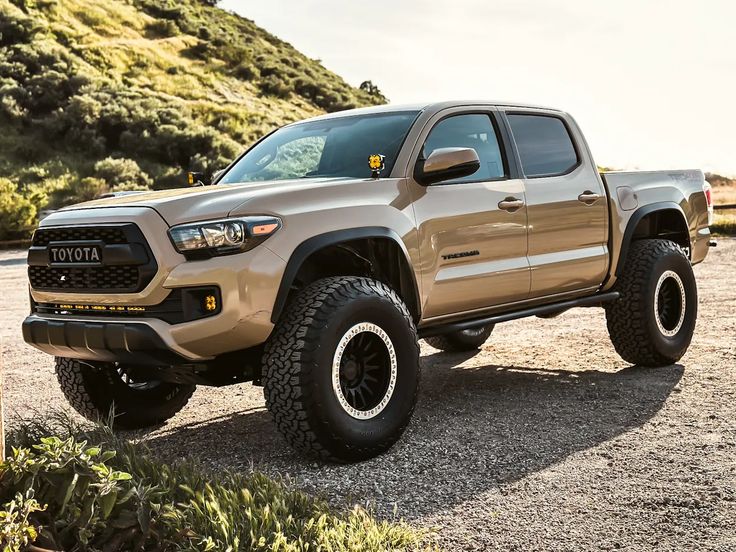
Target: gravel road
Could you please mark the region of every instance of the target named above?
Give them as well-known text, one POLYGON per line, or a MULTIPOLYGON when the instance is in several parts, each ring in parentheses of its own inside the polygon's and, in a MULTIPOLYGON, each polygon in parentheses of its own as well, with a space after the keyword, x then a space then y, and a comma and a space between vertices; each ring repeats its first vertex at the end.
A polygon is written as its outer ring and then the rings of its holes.
MULTIPOLYGON (((656 370, 631 367, 617 357, 607 337, 603 312, 598 309, 576 309, 552 320, 530 319, 499 325, 479 355, 444 354, 422 344, 423 385, 412 425, 397 446, 380 458, 353 466, 322 465, 299 457, 280 439, 265 409, 261 389, 247 384, 222 389, 200 388, 184 411, 165 426, 136 435, 165 457, 175 458, 191 454, 210 465, 288 475, 298 487, 322 494, 337 504, 347 501, 371 505, 380 516, 392 517, 394 511, 415 525, 437 528, 440 547, 455 550, 736 550, 736 240, 723 238, 704 263, 695 268, 700 290, 700 315, 693 344, 681 363, 656 370)), ((19 326, 27 311, 27 287, 23 252, 0 252, 0 280, 4 289, 1 332, 7 413, 29 415, 34 409, 66 406, 53 374, 52 359, 23 344, 19 326)))

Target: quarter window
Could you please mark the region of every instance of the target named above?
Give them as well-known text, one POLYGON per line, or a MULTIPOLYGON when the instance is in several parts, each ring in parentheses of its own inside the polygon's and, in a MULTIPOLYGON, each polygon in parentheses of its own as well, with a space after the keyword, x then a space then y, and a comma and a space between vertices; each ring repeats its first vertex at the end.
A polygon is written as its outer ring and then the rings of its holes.
POLYGON ((579 160, 569 132, 562 120, 554 116, 510 114, 508 118, 519 154, 524 173, 528 177, 554 176, 567 173, 577 165, 579 160))
POLYGON ((482 181, 502 178, 506 175, 502 156, 496 132, 489 116, 482 114, 466 114, 448 117, 436 124, 425 141, 424 148, 424 157, 428 157, 435 149, 455 147, 471 148, 475 150, 480 160, 480 168, 474 174, 451 181, 453 183, 473 181, 482 181))

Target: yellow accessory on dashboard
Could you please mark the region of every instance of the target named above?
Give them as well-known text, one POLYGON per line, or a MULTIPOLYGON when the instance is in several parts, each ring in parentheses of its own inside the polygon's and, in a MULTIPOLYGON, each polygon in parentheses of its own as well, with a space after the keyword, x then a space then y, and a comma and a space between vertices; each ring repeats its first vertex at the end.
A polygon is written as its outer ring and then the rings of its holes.
POLYGON ((384 164, 385 156, 378 154, 374 154, 369 157, 369 168, 371 169, 373 178, 378 178, 380 173, 385 167, 385 162, 384 164))

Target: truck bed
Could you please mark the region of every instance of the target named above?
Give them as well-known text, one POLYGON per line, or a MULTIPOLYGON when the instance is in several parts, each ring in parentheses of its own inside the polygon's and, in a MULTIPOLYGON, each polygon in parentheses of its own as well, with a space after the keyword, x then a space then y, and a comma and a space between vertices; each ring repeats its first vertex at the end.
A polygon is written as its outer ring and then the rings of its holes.
POLYGON ((661 208, 667 204, 675 211, 680 211, 688 226, 691 245, 691 260, 693 264, 701 262, 706 256, 710 237, 708 217, 708 206, 704 190, 705 180, 702 170, 661 170, 659 171, 617 171, 600 173, 609 193, 609 200, 612 204, 612 222, 611 251, 614 261, 619 258, 620 246, 629 221, 646 209, 661 208))

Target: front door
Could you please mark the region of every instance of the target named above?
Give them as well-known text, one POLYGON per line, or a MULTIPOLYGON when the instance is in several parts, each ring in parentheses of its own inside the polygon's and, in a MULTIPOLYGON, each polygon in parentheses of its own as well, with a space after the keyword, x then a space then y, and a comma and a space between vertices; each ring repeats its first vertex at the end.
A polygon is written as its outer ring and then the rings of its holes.
POLYGON ((605 277, 608 265, 608 210, 605 191, 596 167, 582 158, 584 143, 574 123, 554 114, 545 113, 507 111, 506 116, 516 145, 524 175, 528 213, 528 253, 531 270, 531 298, 592 289, 600 285, 605 277))
POLYGON ((482 165, 476 173, 467 177, 425 186, 411 180, 419 239, 424 296, 423 319, 480 309, 526 299, 529 293, 530 281, 527 253, 526 207, 523 181, 509 178, 509 165, 504 154, 496 115, 488 108, 470 112, 466 109, 452 109, 437 114, 419 139, 423 147, 416 155, 428 156, 435 149, 453 147, 474 148, 482 165))

